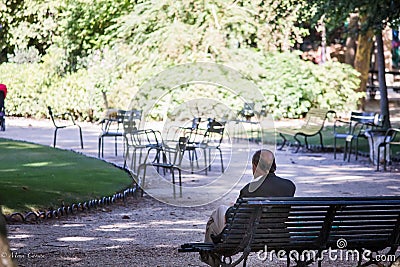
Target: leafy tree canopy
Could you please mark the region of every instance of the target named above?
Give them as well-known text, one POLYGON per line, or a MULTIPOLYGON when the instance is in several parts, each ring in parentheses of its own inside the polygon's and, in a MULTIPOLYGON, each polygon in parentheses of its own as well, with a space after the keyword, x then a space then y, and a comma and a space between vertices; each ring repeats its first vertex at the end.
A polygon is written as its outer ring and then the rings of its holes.
POLYGON ((312 0, 308 3, 315 12, 314 22, 324 16, 328 25, 333 25, 337 26, 341 23, 348 19, 350 13, 358 13, 364 18, 362 26, 362 30, 365 31, 372 28, 375 31, 381 31, 384 25, 395 26, 400 24, 400 1, 392 0, 374 0, 376 1, 364 0, 353 1, 351 0, 312 0))

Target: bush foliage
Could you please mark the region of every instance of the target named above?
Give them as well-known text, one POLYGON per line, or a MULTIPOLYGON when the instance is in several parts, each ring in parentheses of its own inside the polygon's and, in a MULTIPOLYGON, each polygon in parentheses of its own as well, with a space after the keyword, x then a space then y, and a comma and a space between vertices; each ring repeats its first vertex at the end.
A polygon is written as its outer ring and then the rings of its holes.
MULTIPOLYGON (((290 52, 296 43, 308 32, 299 26, 304 14, 303 1, 244 0, 238 1, 215 0, 211 1, 188 0, 149 0, 135 1, 75 0, 61 1, 58 5, 37 0, 29 0, 3 4, 4 13, 0 14, 0 24, 4 24, 12 18, 14 22, 0 30, 2 57, 6 51, 9 56, 9 63, 0 64, 0 82, 10 87, 6 102, 8 115, 43 117, 47 115, 47 106, 51 105, 55 112, 71 111, 81 120, 98 120, 106 108, 128 108, 136 97, 135 108, 144 109, 147 100, 161 96, 159 91, 140 92, 141 86, 155 75, 178 64, 196 62, 216 62, 236 69, 257 85, 265 99, 255 99, 257 106, 266 105, 269 112, 276 118, 287 117, 292 118, 301 116, 314 106, 343 110, 353 109, 360 96, 354 92, 359 82, 356 72, 346 65, 330 62, 323 65, 316 65, 301 60, 295 52, 290 52), (34 5, 35 9, 23 14, 16 12, 25 8, 34 5), (21 34, 22 25, 26 26, 25 34, 21 34), (36 48, 42 58, 37 59, 36 48), (137 100, 138 93, 145 98, 137 100)), ((232 109, 239 110, 243 104, 219 89, 197 86, 191 88, 183 88, 169 100, 173 105, 179 105, 201 95, 206 97, 211 95, 217 99, 230 99, 232 109)), ((159 119, 164 115, 159 109, 153 117, 159 119)), ((169 116, 180 116, 175 112, 170 112, 169 116)), ((204 108, 214 109, 213 105, 204 108)))
MULTIPOLYGON (((93 59, 93 63, 87 68, 61 76, 55 75, 51 76, 48 70, 44 68, 44 64, 18 64, 10 63, 0 65, 0 80, 7 84, 10 89, 6 102, 8 114, 15 116, 29 116, 42 117, 47 115, 47 105, 53 106, 56 112, 69 111, 74 113, 76 117, 85 120, 95 120, 100 118, 106 107, 104 96, 106 95, 108 107, 119 108, 129 108, 143 82, 156 73, 148 72, 143 68, 134 70, 129 58, 122 59, 122 55, 114 54, 115 50, 105 51, 103 56, 93 59)), ((293 53, 285 52, 264 53, 247 51, 248 54, 238 54, 234 57, 237 61, 224 63, 237 70, 253 81, 264 95, 264 99, 255 99, 256 106, 267 105, 268 111, 276 118, 295 118, 304 114, 312 107, 318 107, 344 111, 354 108, 360 94, 354 91, 358 85, 358 75, 349 65, 332 62, 319 66, 312 63, 303 61, 293 53)), ((217 94, 212 98, 217 99, 232 97, 214 90, 199 86, 192 89, 192 93, 187 93, 188 88, 182 88, 182 93, 173 94, 172 102, 181 103, 189 101, 199 97, 211 97, 211 94, 217 94), (198 90, 204 90, 201 95, 198 90)), ((147 97, 136 104, 135 108, 143 109, 146 101, 161 96, 158 91, 146 92, 147 97)), ((243 104, 239 101, 231 101, 233 110, 239 110, 243 104)), ((161 118, 161 114, 156 114, 156 118, 161 118)))

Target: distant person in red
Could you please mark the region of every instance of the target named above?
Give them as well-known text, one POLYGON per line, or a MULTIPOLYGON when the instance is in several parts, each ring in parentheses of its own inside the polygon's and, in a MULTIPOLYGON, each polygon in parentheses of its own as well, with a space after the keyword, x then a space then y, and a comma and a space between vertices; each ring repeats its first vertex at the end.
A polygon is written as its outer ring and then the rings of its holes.
POLYGON ((0 84, 0 114, 3 115, 4 111, 4 100, 6 97, 7 92, 7 88, 6 85, 2 84, 0 84))
POLYGON ((2 84, 0 84, 0 131, 5 131, 5 113, 4 100, 6 97, 7 93, 7 89, 6 85, 2 84))

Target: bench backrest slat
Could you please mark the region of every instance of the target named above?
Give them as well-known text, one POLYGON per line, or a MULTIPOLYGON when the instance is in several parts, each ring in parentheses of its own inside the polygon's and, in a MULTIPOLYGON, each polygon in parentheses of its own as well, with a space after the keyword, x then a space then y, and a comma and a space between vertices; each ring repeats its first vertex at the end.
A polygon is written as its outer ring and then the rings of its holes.
POLYGON ((310 109, 305 118, 305 125, 301 128, 307 128, 314 127, 317 129, 318 129, 322 128, 325 122, 326 117, 329 111, 330 110, 324 109, 310 109))
POLYGON ((336 248, 337 241, 341 238, 347 239, 347 248, 351 249, 372 248, 382 249, 399 243, 400 211, 400 197, 367 197, 361 198, 355 197, 319 198, 298 197, 293 198, 251 198, 238 200, 234 208, 228 215, 227 226, 222 235, 223 242, 216 247, 226 255, 235 252, 239 245, 242 245, 243 238, 252 232, 251 251, 263 250, 265 245, 272 249, 297 249, 301 250, 312 249, 321 249, 329 247, 336 248), (259 207, 263 210, 253 229, 248 229, 251 215, 259 207))

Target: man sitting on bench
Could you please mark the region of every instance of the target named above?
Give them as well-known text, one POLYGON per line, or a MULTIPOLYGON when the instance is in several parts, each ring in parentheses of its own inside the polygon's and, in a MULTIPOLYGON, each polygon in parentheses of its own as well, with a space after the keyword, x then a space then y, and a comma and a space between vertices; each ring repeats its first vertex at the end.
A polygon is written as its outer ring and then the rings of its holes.
MULTIPOLYGON (((281 178, 275 175, 276 167, 274 154, 271 151, 264 149, 256 151, 252 158, 252 168, 254 180, 242 188, 240 192, 239 198, 246 197, 290 197, 294 196, 296 188, 293 182, 289 180, 281 178)), ((218 242, 218 235, 223 231, 226 221, 225 215, 230 206, 221 205, 217 209, 213 211, 207 223, 205 237, 205 242, 218 242)), ((220 264, 219 256, 208 253, 201 253, 200 258, 201 260, 211 266, 219 266, 220 264)))

